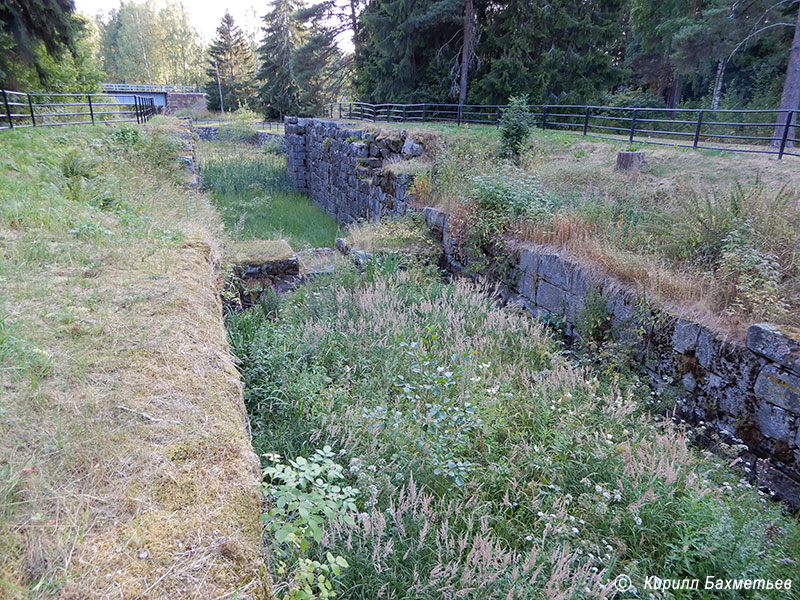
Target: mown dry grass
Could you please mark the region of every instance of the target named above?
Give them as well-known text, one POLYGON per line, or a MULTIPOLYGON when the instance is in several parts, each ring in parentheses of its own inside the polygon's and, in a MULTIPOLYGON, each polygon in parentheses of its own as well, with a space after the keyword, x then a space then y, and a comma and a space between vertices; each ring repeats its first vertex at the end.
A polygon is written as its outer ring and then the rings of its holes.
POLYGON ((174 122, 161 120, 135 133, 116 135, 108 127, 8 132, 0 139, 0 272, 0 347, 3 400, 0 410, 0 596, 13 599, 55 595, 66 598, 200 598, 264 596, 260 539, 259 465, 251 447, 238 376, 227 348, 218 293, 222 236, 220 220, 206 196, 183 188, 184 176, 173 159, 178 147, 168 138, 174 122))

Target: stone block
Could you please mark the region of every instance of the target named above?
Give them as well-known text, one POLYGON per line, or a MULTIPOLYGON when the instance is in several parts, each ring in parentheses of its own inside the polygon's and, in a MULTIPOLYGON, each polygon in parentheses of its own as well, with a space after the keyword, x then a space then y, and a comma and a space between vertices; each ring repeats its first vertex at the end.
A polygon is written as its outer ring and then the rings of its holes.
POLYGON ((535 249, 523 246, 519 250, 519 254, 520 258, 519 263, 519 269, 527 272, 533 275, 537 273, 539 265, 539 260, 540 254, 535 249))
POLYGON ((635 298, 629 296, 623 292, 618 292, 611 297, 608 301, 609 307, 614 317, 621 323, 626 323, 632 320, 636 312, 635 298))
POLYGON ((749 349, 757 354, 777 363, 796 374, 800 376, 800 342, 780 327, 770 323, 759 323, 749 327, 747 334, 747 340, 746 344, 749 349))
POLYGON ((777 469, 766 459, 757 459, 755 467, 755 472, 759 481, 771 490, 775 491, 777 495, 788 503, 790 507, 796 510, 800 508, 800 482, 777 469))
POLYGON ((536 275, 526 271, 523 271, 520 277, 518 287, 520 295, 530 300, 534 300, 536 297, 536 275))
POLYGON ((565 304, 567 292, 564 290, 551 284, 541 279, 538 283, 536 295, 536 304, 550 312, 563 314, 565 309, 565 304))
POLYGON ((583 296, 578 296, 571 294, 567 294, 565 297, 565 320, 569 323, 577 325, 582 317, 585 306, 585 300, 583 296))
POLYGON ((590 279, 585 270, 577 266, 576 266, 571 270, 570 283, 570 291, 577 296, 585 297, 593 287, 590 279))
POLYGON ((695 350, 695 354, 700 365, 706 369, 710 369, 716 353, 719 342, 711 331, 699 325, 699 331, 695 350))
POLYGON ((401 149, 402 154, 406 157, 416 157, 422 155, 425 149, 417 142, 412 138, 407 138, 401 149))
POLYGON ((796 415, 800 415, 800 377, 795 375, 772 364, 769 364, 763 367, 756 380, 754 388, 754 392, 759 399, 782 408, 796 415))
POLYGON ((681 354, 686 354, 694 351, 697 345, 700 328, 698 324, 682 319, 678 319, 675 325, 672 337, 672 346, 675 351, 681 354))
POLYGON ((545 254, 539 256, 539 262, 537 271, 541 277, 549 283, 565 290, 569 288, 569 283, 568 274, 565 268, 564 262, 559 255, 553 254, 545 254))
POLYGON ((784 442, 788 444, 790 440, 791 425, 793 417, 789 412, 781 408, 764 401, 758 403, 755 415, 761 434, 772 439, 784 442))

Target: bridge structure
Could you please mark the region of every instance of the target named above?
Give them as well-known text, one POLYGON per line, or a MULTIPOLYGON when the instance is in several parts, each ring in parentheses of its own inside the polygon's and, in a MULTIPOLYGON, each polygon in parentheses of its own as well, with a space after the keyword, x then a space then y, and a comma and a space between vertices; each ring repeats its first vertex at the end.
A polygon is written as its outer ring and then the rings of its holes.
POLYGON ((181 85, 134 83, 111 83, 107 82, 100 84, 103 92, 115 97, 119 103, 128 104, 134 104, 134 96, 151 98, 162 113, 168 114, 173 113, 181 109, 203 110, 206 105, 205 99, 206 95, 200 91, 199 87, 195 85, 181 85))

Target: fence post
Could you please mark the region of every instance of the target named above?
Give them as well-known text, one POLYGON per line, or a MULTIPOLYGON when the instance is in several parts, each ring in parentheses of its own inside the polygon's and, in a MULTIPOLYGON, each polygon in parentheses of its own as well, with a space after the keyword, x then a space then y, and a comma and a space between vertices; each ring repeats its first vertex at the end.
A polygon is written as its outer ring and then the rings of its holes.
POLYGON ((14 127, 9 105, 6 91, 3 88, 2 92, 6 113, 9 125, 9 129, 14 127))
POLYGON ((543 130, 547 128, 547 105, 543 105, 542 126, 543 130))
POLYGON ((583 135, 586 136, 588 131, 588 125, 590 113, 590 107, 588 106, 587 105, 584 117, 583 130, 583 135))
POLYGON ((342 108, 341 103, 338 103, 338 110, 339 118, 341 121, 342 117, 342 108))
POLYGON ((351 120, 352 120, 352 102, 350 102, 349 105, 348 119, 351 120))
POLYGON ((457 118, 457 125, 460 126, 462 121, 462 106, 460 103, 458 107, 457 118))
POLYGON ((426 122, 427 110, 427 106, 428 105, 424 104, 423 105, 422 122, 424 123, 426 122))
POLYGON ((30 93, 28 93, 27 96, 30 111, 30 115, 32 122, 32 126, 35 127, 36 125, 35 115, 32 100, 30 93))
POLYGON ((790 129, 792 124, 793 116, 794 111, 790 110, 787 112, 787 116, 785 124, 781 142, 778 154, 778 160, 782 159, 786 146, 790 129))
POLYGON ((496 129, 499 129, 501 117, 501 110, 499 106, 498 105, 496 112, 496 129))
POLYGON ((91 94, 87 94, 88 103, 89 107, 92 124, 95 124, 95 119, 93 111, 93 107, 92 103, 91 94))
POLYGON ((701 109, 698 114, 698 118, 694 137, 693 144, 693 149, 697 149, 699 141, 704 113, 701 109))
POLYGON ((631 126, 629 136, 629 143, 633 143, 635 132, 636 121, 637 113, 637 109, 633 109, 632 113, 631 122, 631 126))
POLYGON ((402 122, 405 123, 406 121, 406 105, 403 105, 402 122))

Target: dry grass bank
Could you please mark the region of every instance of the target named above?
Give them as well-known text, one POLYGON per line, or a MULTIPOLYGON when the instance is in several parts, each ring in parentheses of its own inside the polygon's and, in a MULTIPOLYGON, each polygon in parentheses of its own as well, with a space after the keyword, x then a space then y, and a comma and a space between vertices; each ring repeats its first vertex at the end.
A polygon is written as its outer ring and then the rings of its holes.
POLYGON ((797 158, 787 157, 780 161, 770 156, 642 145, 648 162, 639 172, 618 172, 615 167, 617 152, 628 148, 627 142, 605 141, 569 133, 534 130, 518 166, 503 164, 498 157, 499 133, 492 127, 458 127, 446 125, 379 124, 365 127, 380 136, 406 129, 427 148, 426 155, 407 164, 391 164, 391 170, 413 172, 420 205, 431 205, 475 219, 475 201, 492 186, 507 196, 516 195, 519 204, 528 203, 527 214, 521 215, 512 231, 517 238, 557 248, 646 293, 656 302, 667 304, 718 329, 739 335, 753 321, 770 320, 792 326, 800 326, 800 170, 797 158), (476 187, 475 176, 489 177, 476 187))
POLYGON ((170 137, 173 121, 158 121, 142 129, 87 128, 5 132, 0 141, 0 355, 3 402, 0 408, 0 596, 6 598, 57 597, 70 598, 186 598, 259 597, 265 595, 261 551, 259 467, 250 443, 238 375, 228 350, 217 290, 222 237, 220 219, 205 195, 185 190, 182 173, 173 158, 178 148, 170 137))

